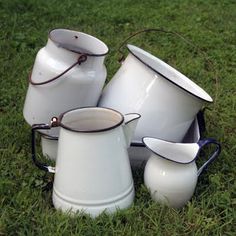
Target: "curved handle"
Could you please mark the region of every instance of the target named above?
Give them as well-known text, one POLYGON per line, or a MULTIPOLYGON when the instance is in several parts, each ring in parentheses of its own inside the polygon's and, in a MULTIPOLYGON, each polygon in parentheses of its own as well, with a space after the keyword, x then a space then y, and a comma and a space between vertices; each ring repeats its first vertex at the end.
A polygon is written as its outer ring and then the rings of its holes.
POLYGON ((195 45, 190 41, 178 33, 176 32, 163 29, 159 28, 148 28, 150 29, 145 29, 138 31, 134 33, 130 36, 125 39, 121 44, 118 50, 122 55, 122 56, 119 60, 119 62, 122 62, 124 59, 125 58, 124 53, 122 50, 122 49, 128 41, 129 40, 137 35, 148 32, 160 32, 174 35, 180 38, 188 44, 192 46, 197 48, 197 46, 195 45))
POLYGON ((43 163, 42 163, 36 159, 36 130, 42 130, 51 129, 51 127, 56 127, 56 125, 52 123, 52 125, 51 126, 47 124, 36 124, 32 125, 31 132, 31 147, 32 159, 35 165, 40 169, 51 173, 55 173, 55 167, 49 166, 43 163))
POLYGON ((81 54, 78 59, 77 61, 64 71, 58 75, 54 77, 53 78, 46 81, 40 82, 34 82, 32 79, 32 72, 30 73, 29 78, 29 83, 31 83, 33 85, 43 85, 51 82, 59 78, 63 75, 69 71, 78 64, 79 65, 87 60, 87 55, 85 54, 81 54))
POLYGON ((208 161, 205 162, 198 170, 198 171, 197 175, 200 176, 203 171, 207 168, 209 164, 213 162, 219 155, 221 151, 221 147, 220 143, 218 143, 215 139, 211 138, 206 138, 208 139, 205 139, 198 141, 199 149, 199 151, 204 147, 208 145, 213 144, 216 146, 214 151, 213 153, 208 160, 208 161))

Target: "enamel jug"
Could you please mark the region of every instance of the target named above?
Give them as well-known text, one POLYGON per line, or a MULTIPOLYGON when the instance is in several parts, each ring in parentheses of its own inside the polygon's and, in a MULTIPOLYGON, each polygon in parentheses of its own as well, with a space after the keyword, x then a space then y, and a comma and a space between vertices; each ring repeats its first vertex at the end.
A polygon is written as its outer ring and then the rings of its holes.
POLYGON ((199 111, 206 102, 211 103, 213 100, 204 90, 178 71, 156 57, 138 47, 131 45, 126 45, 129 51, 128 55, 115 75, 103 90, 101 98, 99 102, 99 106, 113 108, 125 114, 129 111, 138 113, 142 116, 137 126, 132 142, 141 143, 143 137, 150 136, 175 142, 182 142, 186 133, 199 111))
POLYGON ((213 162, 220 153, 221 149, 220 144, 211 138, 200 140, 196 143, 174 143, 158 139, 148 137, 144 137, 143 141, 147 148, 151 151, 151 155, 145 167, 144 174, 144 182, 147 188, 150 190, 152 198, 156 201, 174 208, 179 208, 184 206, 191 198, 194 193, 198 178, 202 172, 206 169, 209 164, 213 162), (205 146, 210 144, 216 147, 213 153, 207 161, 198 169, 197 168, 195 161, 198 156, 201 149, 205 146))
POLYGON ((51 126, 46 124, 32 125, 32 157, 35 164, 40 168, 47 171, 55 173, 53 189, 53 203, 56 209, 60 209, 65 212, 70 211, 72 212, 81 211, 95 217, 104 211, 111 213, 117 209, 127 208, 132 204, 134 197, 134 188, 132 174, 127 149, 130 144, 131 138, 140 115, 131 113, 124 116, 120 113, 112 109, 93 107, 87 107, 68 111, 60 115, 59 118, 53 118, 51 126), (42 164, 36 159, 35 148, 35 130, 48 129, 52 127, 60 127, 60 131, 58 143, 58 152, 55 168, 42 164))
MULTIPOLYGON (((37 123, 49 123, 51 118, 58 115, 67 110, 79 107, 90 106, 96 106, 107 75, 106 69, 104 63, 105 56, 108 52, 108 47, 100 40, 90 35, 80 32, 64 29, 54 29, 49 33, 49 37, 46 46, 39 50, 37 54, 31 75, 29 77, 29 84, 24 106, 23 114, 26 121, 31 125, 37 123)), ((58 136, 58 128, 51 130, 44 130, 43 133, 53 136, 58 136)))

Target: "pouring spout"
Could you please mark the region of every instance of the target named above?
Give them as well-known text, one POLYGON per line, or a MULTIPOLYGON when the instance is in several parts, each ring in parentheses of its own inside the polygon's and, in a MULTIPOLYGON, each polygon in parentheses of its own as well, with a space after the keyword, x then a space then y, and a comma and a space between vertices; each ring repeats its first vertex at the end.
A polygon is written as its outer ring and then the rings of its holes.
POLYGON ((136 127, 139 119, 141 116, 140 114, 136 113, 128 113, 130 114, 125 114, 124 117, 124 124, 123 129, 126 141, 127 148, 129 147, 134 133, 136 127))
POLYGON ((187 164, 193 162, 196 158, 199 152, 199 145, 196 143, 176 143, 150 137, 143 137, 143 142, 148 149, 157 157, 159 157, 176 163, 183 164, 187 164))

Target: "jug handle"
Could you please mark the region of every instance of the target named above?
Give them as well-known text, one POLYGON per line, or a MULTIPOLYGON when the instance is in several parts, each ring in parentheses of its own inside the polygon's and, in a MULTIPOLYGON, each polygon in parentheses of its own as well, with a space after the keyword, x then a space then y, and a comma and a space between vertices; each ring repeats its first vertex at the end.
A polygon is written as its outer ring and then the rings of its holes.
POLYGON ((52 117, 51 125, 45 124, 36 124, 32 125, 31 132, 31 153, 32 159, 35 165, 40 169, 51 173, 55 173, 55 167, 50 166, 46 165, 48 164, 42 163, 36 159, 36 131, 39 130, 48 130, 52 128, 53 127, 57 127, 58 125, 57 119, 55 116, 53 119, 52 117))
POLYGON ((203 171, 207 168, 209 164, 213 162, 219 155, 221 151, 221 147, 220 143, 215 140, 216 139, 210 138, 205 138, 207 139, 200 140, 197 142, 199 146, 199 151, 204 147, 211 144, 214 144, 216 147, 213 153, 213 155, 212 153, 210 157, 198 170, 197 175, 200 176, 203 171))
POLYGON ((33 85, 43 85, 51 82, 59 78, 63 75, 65 74, 78 64, 79 65, 87 60, 87 55, 85 54, 81 54, 78 59, 77 61, 64 71, 58 75, 48 80, 41 82, 34 82, 32 79, 32 72, 30 73, 29 78, 29 83, 31 83, 33 85))

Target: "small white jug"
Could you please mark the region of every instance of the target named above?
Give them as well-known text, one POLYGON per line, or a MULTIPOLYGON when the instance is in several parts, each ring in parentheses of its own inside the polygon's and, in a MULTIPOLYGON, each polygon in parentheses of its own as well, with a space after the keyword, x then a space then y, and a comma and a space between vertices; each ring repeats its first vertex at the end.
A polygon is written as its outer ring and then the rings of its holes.
POLYGON ((216 157, 220 154, 221 148, 220 144, 213 139, 210 138, 201 140, 196 143, 173 143, 158 139, 147 137, 143 138, 143 142, 151 152, 151 156, 145 167, 144 174, 144 182, 148 189, 150 190, 152 198, 156 201, 170 206, 175 208, 179 208, 185 205, 191 198, 194 192, 197 182, 198 177, 216 157), (197 168, 195 161, 201 149, 205 146, 211 144, 216 145, 216 148, 214 152, 206 162, 198 169, 197 168))
MULTIPOLYGON (((87 106, 96 106, 102 90, 107 74, 104 62, 105 57, 108 52, 108 47, 100 40, 90 35, 80 32, 64 29, 55 29, 50 31, 48 40, 46 46, 39 50, 36 57, 32 72, 29 78, 29 85, 25 101, 23 113, 26 121, 31 125, 38 123, 50 123, 51 117, 60 115, 64 111, 75 108, 87 106)), ((46 134, 57 137, 59 129, 40 131, 46 134)))
POLYGON ((60 118, 52 118, 52 125, 42 124, 33 125, 32 130, 32 157, 35 164, 41 169, 51 172, 55 172, 53 191, 53 201, 55 208, 65 211, 71 210, 71 212, 82 211, 89 214, 94 217, 106 210, 109 213, 113 212, 118 208, 127 208, 132 204, 134 197, 134 190, 133 181, 127 149, 130 144, 133 133, 140 115, 138 114, 128 114, 124 116, 120 113, 112 109, 93 107, 87 107, 68 111, 60 115, 60 118), (55 168, 42 164, 36 159, 35 148, 35 130, 47 129, 60 126, 60 131, 58 143, 58 154, 55 168))

